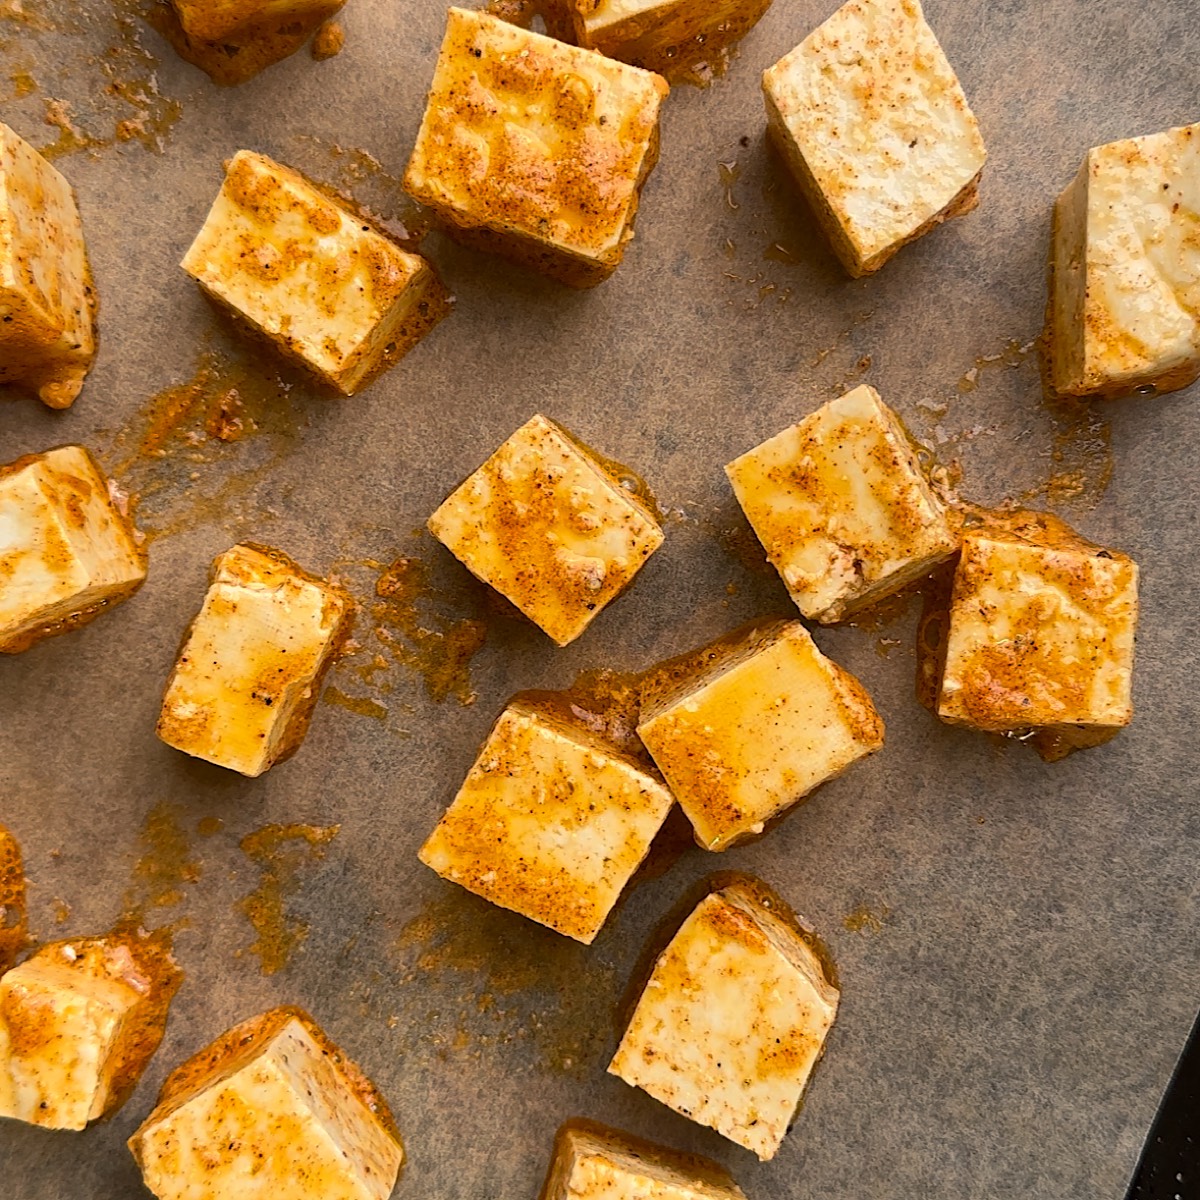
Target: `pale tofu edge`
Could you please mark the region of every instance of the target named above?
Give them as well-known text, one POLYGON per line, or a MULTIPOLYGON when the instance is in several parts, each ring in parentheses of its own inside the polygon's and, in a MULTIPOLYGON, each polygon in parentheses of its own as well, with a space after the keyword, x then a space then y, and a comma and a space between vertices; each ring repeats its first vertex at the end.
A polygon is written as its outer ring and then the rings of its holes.
POLYGON ((237 1062, 234 1072, 216 1075, 208 1084, 160 1117, 154 1112, 129 1141, 148 1187, 161 1200, 199 1200, 203 1197, 256 1200, 264 1192, 247 1165, 251 1157, 267 1171, 272 1195, 280 1200, 304 1200, 317 1195, 329 1200, 388 1200, 403 1160, 403 1150, 359 1099, 300 1022, 293 1020, 284 1025, 254 1057, 237 1062))
POLYGON ((588 945, 593 941, 630 878, 640 865, 674 801, 667 789, 621 756, 549 723, 534 711, 515 705, 500 716, 455 800, 419 852, 419 859, 442 877, 504 907, 588 945))
POLYGON ((302 742, 321 676, 337 647, 350 602, 329 586, 305 576, 248 547, 236 547, 216 561, 213 582, 190 629, 166 690, 157 732, 162 741, 184 752, 252 777, 263 773, 302 742))
POLYGON ((706 898, 686 921, 659 960, 608 1071, 700 1124, 706 1125, 767 1161, 778 1151, 836 1014, 836 995, 817 987, 809 974, 798 970, 763 930, 755 913, 717 892, 706 898))
POLYGON ((136 992, 114 980, 85 975, 71 967, 39 961, 35 957, 0 978, 0 1115, 52 1129, 81 1130, 105 1112, 113 1080, 114 1050, 122 1028, 123 1015, 138 998, 136 992), (13 1035, 13 1022, 18 1022, 17 1036, 13 1035))

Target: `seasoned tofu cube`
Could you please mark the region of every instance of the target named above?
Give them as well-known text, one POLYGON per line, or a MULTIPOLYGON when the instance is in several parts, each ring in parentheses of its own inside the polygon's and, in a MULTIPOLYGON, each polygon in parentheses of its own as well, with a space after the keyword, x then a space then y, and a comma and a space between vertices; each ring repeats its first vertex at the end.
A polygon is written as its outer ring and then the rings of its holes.
POLYGON ((883 744, 883 724, 859 681, 822 654, 800 622, 777 622, 740 631, 657 671, 669 684, 647 687, 638 733, 693 826, 698 845, 721 852, 737 842, 762 832, 767 822, 883 744))
POLYGON ((738 881, 707 896, 691 913, 657 961, 608 1071, 696 1122, 709 1127, 767 1161, 778 1152, 836 1015, 840 995, 809 935, 783 917, 776 902, 753 881, 738 881))
POLYGON ((294 754, 305 737, 323 677, 349 630, 353 603, 337 586, 307 574, 281 552, 243 543, 214 560, 212 582, 201 609, 190 628, 166 690, 156 733, 164 742, 191 755, 252 777, 294 754))
POLYGON ((694 65, 697 61, 708 60, 745 36, 769 8, 771 0, 551 0, 547 5, 547 21, 552 33, 620 60, 663 73, 694 65))
POLYGON ((587 1121, 571 1121, 560 1128, 541 1200, 745 1200, 745 1196, 724 1167, 698 1156, 683 1154, 587 1121))
POLYGON ((420 860, 443 877, 494 903, 587 944, 592 943, 624 888, 645 857, 674 800, 659 781, 585 727, 517 701, 500 716, 452 804, 420 851, 420 860))
POLYGON ((181 56, 207 73, 218 84, 232 86, 243 82, 297 51, 320 25, 338 12, 346 0, 170 0, 179 28, 167 31, 181 56))
POLYGON ((386 1104, 373 1085, 301 1009, 280 1008, 251 1019, 233 1028, 166 1078, 157 1106, 128 1142, 149 1190, 164 1200, 388 1200, 404 1159, 402 1144, 386 1104))
POLYGON ((160 941, 138 935, 114 934, 49 944, 0 977, 0 1115, 52 1129, 82 1130, 88 1123, 113 1112, 127 1100, 162 1039, 170 1002, 183 976, 160 941))
POLYGON ((0 653, 17 653, 42 639, 75 629, 135 593, 146 577, 146 566, 136 529, 111 496, 109 484, 86 448, 68 445, 18 460, 0 468, 0 653))
POLYGON ((52 409, 68 408, 78 395, 97 351, 94 326, 96 303, 80 217, 71 185, 49 162, 5 124, 0 126, 0 384, 30 390, 52 409))
POLYGON ((898 418, 870 386, 860 386, 730 463, 725 469, 747 518, 804 617, 833 623, 922 577, 952 555, 958 544, 945 512, 922 472, 914 448, 898 418))
POLYGON ((259 154, 241 150, 228 164, 225 182, 201 230, 181 264, 209 296, 327 384, 351 396, 405 354, 448 310, 446 293, 426 260, 402 249, 296 173, 259 154))
POLYGON ((529 31, 483 13, 452 7, 426 110, 404 183, 407 192, 433 210, 451 234, 467 244, 506 255, 577 288, 595 286, 616 270, 630 241, 641 188, 658 157, 658 109, 669 88, 660 76, 529 31))
POLYGON ((977 183, 987 156, 981 135, 957 78, 925 17, 919 0, 850 0, 764 75, 763 84, 770 133, 846 269, 854 277, 877 271, 897 250, 945 220, 966 213, 977 205, 977 183))
POLYGON ((26 884, 20 847, 14 836, 4 827, 0 825, 0 975, 9 970, 28 943, 26 895, 26 884))
POLYGON ((1136 564, 1123 554, 1088 543, 1055 518, 1043 514, 1021 514, 966 533, 954 579, 937 710, 943 720, 987 731, 1059 735, 1077 746, 1092 744, 1113 735, 1132 719, 1131 686, 1138 605, 1136 564))
POLYGON ((1052 273, 1051 354, 1053 385, 1061 394, 1117 397, 1141 389, 1165 392, 1185 387, 1200 376, 1200 123, 1196 124, 1093 148, 1055 206, 1052 273))
POLYGON ((646 560, 663 542, 663 533, 651 511, 652 501, 632 472, 593 453, 559 425, 536 414, 445 500, 429 519, 428 530, 478 577, 497 590, 561 646, 579 637, 598 613, 631 583, 646 560))

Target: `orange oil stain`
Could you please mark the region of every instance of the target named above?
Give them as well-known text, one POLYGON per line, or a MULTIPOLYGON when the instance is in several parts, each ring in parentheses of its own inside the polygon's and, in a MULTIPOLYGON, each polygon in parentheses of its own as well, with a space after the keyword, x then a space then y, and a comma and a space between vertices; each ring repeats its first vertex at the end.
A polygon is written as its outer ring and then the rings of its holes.
POLYGON ((202 865, 193 856, 188 835, 184 829, 185 806, 162 800, 145 815, 137 839, 137 857, 123 903, 124 919, 131 923, 144 923, 149 913, 156 909, 175 907, 185 899, 185 886, 196 883, 202 875, 202 865))
POLYGON ((383 705, 366 697, 351 697, 333 685, 327 685, 321 695, 324 703, 347 710, 357 715, 364 716, 381 721, 386 720, 389 710, 383 705))
POLYGON ((303 868, 325 858, 325 848, 339 833, 340 825, 322 827, 300 824, 266 826, 242 838, 240 845, 243 852, 261 870, 258 886, 238 903, 239 909, 254 929, 257 938, 248 949, 259 958, 263 975, 273 975, 287 966, 308 935, 310 928, 307 923, 287 911, 287 900, 301 889, 303 868))
POLYGON ((864 904, 858 906, 844 917, 842 923, 844 928, 850 933, 876 933, 881 932, 885 922, 890 915, 890 909, 885 904, 876 911, 864 904))

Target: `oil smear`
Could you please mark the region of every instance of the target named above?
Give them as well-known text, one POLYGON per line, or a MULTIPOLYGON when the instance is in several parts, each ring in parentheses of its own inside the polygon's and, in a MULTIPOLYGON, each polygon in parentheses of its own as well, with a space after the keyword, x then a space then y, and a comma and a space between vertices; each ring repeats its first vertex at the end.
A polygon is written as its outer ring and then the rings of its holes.
POLYGON ((340 824, 324 827, 302 824, 272 824, 246 835, 240 842, 241 850, 260 870, 259 884, 237 905, 257 935, 249 950, 258 957, 263 975, 275 975, 289 964, 310 933, 309 924, 288 910, 287 901, 300 891, 304 869, 324 859, 327 845, 339 834, 340 824))

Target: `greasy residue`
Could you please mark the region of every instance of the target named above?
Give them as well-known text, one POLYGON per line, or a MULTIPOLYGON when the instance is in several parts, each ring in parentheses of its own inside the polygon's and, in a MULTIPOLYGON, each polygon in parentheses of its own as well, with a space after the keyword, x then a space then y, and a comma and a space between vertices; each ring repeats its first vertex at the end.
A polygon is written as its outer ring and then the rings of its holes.
POLYGON ((498 908, 448 884, 401 931, 395 943, 403 983, 415 985, 395 1024, 404 1023, 403 1036, 435 1046, 444 1055, 480 1058, 494 1047, 527 1044, 539 1067, 584 1079, 600 1068, 610 1045, 611 1005, 617 990, 616 970, 595 947, 587 947, 498 908))
POLYGON ((145 922, 150 910, 177 906, 184 900, 184 886, 198 881, 202 873, 201 863, 193 856, 185 824, 189 814, 185 806, 164 800, 152 807, 143 819, 137 839, 137 857, 125 896, 123 910, 125 918, 131 922, 145 922))
POLYGON ((473 704, 476 698, 470 675, 471 660, 485 643, 488 628, 482 621, 471 618, 446 616, 436 611, 424 617, 421 610, 434 596, 429 584, 429 572, 423 561, 414 557, 399 557, 381 570, 375 582, 375 597, 370 608, 374 637, 396 663, 419 674, 431 699, 439 703, 451 697, 464 706, 473 704))
POLYGON ((297 389, 304 381, 298 373, 249 346, 218 346, 216 334, 209 334, 198 352, 191 376, 151 395, 125 427, 118 431, 104 457, 111 473, 136 500, 138 524, 151 539, 188 530, 205 520, 253 519, 257 525, 272 514, 244 511, 261 480, 292 451, 309 418, 297 389), (207 469, 219 464, 225 468, 210 478, 207 469))
POLYGON ((301 170, 319 186, 333 172, 330 185, 339 202, 347 204, 389 236, 414 252, 430 228, 430 214, 408 198, 404 191, 400 175, 387 169, 379 158, 367 149, 328 142, 309 134, 299 134, 294 137, 298 153, 292 156, 292 165, 301 170))
POLYGON ((365 697, 357 697, 349 696, 333 685, 327 685, 322 694, 323 702, 346 710, 359 715, 382 721, 387 719, 388 710, 384 705, 365 697))
POLYGON ((303 869, 324 858, 326 845, 338 835, 341 825, 322 827, 300 824, 266 826, 243 837, 240 843, 242 852, 261 869, 258 886, 239 903, 239 908, 249 921, 257 936, 249 950, 259 957, 263 975, 272 975, 285 968, 309 934, 309 925, 287 909, 287 901, 301 889, 303 869))
MULTIPOLYGON (((120 144, 134 142, 161 154, 183 110, 178 99, 162 94, 158 80, 159 59, 142 42, 146 19, 157 5, 157 0, 113 0, 104 4, 80 4, 72 0, 40 0, 36 5, 9 0, 0 9, 0 18, 24 26, 22 50, 37 57, 45 99, 45 121, 58 131, 42 151, 52 158, 83 151, 96 153, 120 144), (55 37, 54 54, 38 53, 43 33, 55 37), (51 62, 58 64, 58 70, 46 77, 51 62), (94 47, 105 46, 99 54, 94 47)), ((28 63, 21 63, 13 75, 18 99, 32 94, 36 87, 28 63)))
POLYGON ((877 933, 881 931, 885 922, 890 915, 890 909, 885 905, 880 906, 877 911, 862 903, 843 918, 843 926, 848 932, 857 933, 877 933))

